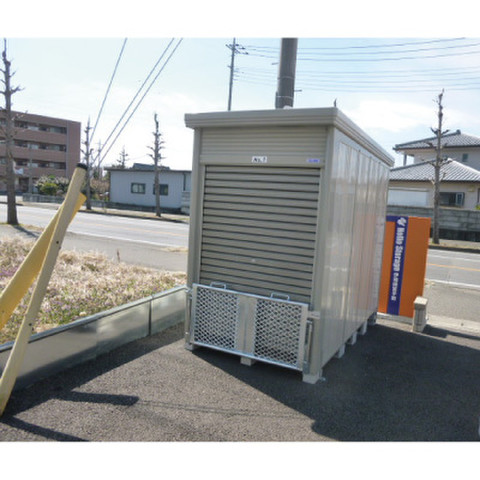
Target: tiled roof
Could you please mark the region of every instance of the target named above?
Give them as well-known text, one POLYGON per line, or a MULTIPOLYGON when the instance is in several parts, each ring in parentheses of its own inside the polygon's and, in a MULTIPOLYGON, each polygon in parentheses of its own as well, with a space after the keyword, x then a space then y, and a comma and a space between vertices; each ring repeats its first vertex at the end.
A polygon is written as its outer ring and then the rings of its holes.
MULTIPOLYGON (((459 129, 455 132, 451 133, 442 136, 442 140, 441 142, 442 148, 474 147, 480 147, 480 137, 463 134, 459 129)), ((401 151, 415 149, 431 149, 436 147, 437 137, 430 137, 428 138, 395 145, 396 146, 392 149, 396 151, 401 151)))
MULTIPOLYGON (((434 169, 433 162, 429 161, 390 169, 390 181, 430 181, 434 179, 434 169)), ((452 182, 480 182, 480 171, 474 169, 454 160, 448 160, 441 168, 441 181, 452 182)))

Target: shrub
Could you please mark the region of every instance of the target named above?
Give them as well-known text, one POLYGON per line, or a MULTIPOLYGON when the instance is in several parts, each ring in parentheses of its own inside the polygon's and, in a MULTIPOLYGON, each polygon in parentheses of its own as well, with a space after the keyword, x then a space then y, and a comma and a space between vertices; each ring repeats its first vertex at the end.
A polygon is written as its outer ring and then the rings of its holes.
POLYGON ((58 188, 56 184, 52 182, 46 182, 39 188, 39 192, 44 195, 50 195, 54 196, 57 195, 58 188))
POLYGON ((40 194, 47 195, 60 195, 64 194, 67 190, 69 185, 69 179, 62 177, 56 177, 53 175, 49 175, 47 176, 43 176, 38 179, 35 185, 37 188, 40 194))

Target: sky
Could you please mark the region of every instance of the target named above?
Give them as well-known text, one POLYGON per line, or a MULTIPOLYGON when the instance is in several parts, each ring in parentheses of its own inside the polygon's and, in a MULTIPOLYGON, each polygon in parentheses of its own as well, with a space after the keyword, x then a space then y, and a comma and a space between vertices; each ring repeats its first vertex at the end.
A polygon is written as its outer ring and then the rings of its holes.
MULTIPOLYGON (((480 136, 480 31, 468 27, 461 31, 442 28, 427 30, 423 21, 419 28, 384 28, 383 14, 391 20, 391 14, 382 3, 373 2, 379 16, 371 24, 358 22, 355 16, 332 28, 319 27, 321 16, 313 26, 302 16, 306 28, 292 28, 289 21, 273 28, 268 13, 260 12, 245 23, 244 18, 252 2, 246 2, 234 15, 230 15, 231 27, 226 27, 218 18, 215 24, 190 21, 168 22, 180 11, 175 9, 162 22, 162 14, 152 26, 143 16, 141 22, 124 22, 131 16, 129 11, 117 12, 115 21, 108 24, 90 19, 91 28, 83 28, 82 16, 59 21, 43 18, 48 28, 40 28, 38 21, 25 25, 21 22, 6 29, 7 51, 14 72, 13 85, 23 87, 12 99, 15 110, 75 120, 82 123, 82 141, 88 121, 93 131, 92 147, 103 152, 103 167, 115 163, 124 148, 130 162, 151 163, 149 146, 153 143, 154 113, 158 115, 164 143, 163 163, 173 169, 191 169, 193 132, 184 125, 184 114, 189 113, 223 111, 227 109, 231 54, 229 47, 235 38, 241 53, 235 56, 235 74, 232 95, 232 110, 274 109, 281 37, 298 37, 295 108, 330 107, 336 101, 338 107, 392 156, 399 166, 403 159, 392 150, 395 144, 432 136, 431 127, 436 127, 438 94, 444 89, 444 129, 457 130, 480 136)), ((220 13, 224 12, 223 4, 212 2, 220 13)), ((297 7, 291 19, 298 18, 297 7)), ((352 15, 357 14, 353 3, 352 15)))

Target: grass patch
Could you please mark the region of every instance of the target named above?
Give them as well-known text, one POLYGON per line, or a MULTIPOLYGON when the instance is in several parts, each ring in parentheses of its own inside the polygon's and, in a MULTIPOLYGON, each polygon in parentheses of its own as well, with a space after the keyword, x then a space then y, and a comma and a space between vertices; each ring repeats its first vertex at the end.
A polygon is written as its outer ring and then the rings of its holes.
MULTIPOLYGON (((185 284, 187 276, 183 273, 166 272, 113 261, 101 253, 91 252, 61 251, 57 260, 35 327, 37 333, 57 326, 67 324, 79 318, 91 315, 118 306, 185 284)), ((0 294, 35 243, 16 236, 0 239, 0 294)), ((15 339, 20 323, 24 317, 33 288, 33 285, 0 333, 0 344, 15 339)))

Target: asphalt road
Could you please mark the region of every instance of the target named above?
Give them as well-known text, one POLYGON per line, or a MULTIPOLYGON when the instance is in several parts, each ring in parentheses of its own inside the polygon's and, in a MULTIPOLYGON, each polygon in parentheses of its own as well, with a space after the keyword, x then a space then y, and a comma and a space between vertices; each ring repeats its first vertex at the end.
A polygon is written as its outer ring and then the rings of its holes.
POLYGON ((428 259, 426 279, 440 283, 451 284, 461 286, 476 287, 480 289, 480 254, 449 251, 429 250, 428 255, 428 259))
MULTIPOLYGON (((62 247, 67 250, 90 251, 96 251, 104 254, 113 260, 162 270, 186 272, 187 264, 188 224, 144 218, 132 218, 84 212, 80 211, 69 227, 62 247)), ((22 226, 15 229, 6 225, 0 225, 0 236, 17 233, 27 237, 36 237, 49 222, 55 213, 56 207, 45 208, 34 206, 18 206, 18 216, 22 226)), ((0 203, 0 218, 6 218, 6 205, 0 203)))
MULTIPOLYGON (((133 241, 139 244, 167 247, 181 247, 186 248, 188 244, 188 225, 184 223, 177 223, 152 219, 132 218, 91 213, 79 211, 68 228, 69 232, 91 237, 101 238, 102 240, 133 241)), ((43 208, 35 206, 28 206, 18 205, 17 210, 18 219, 21 224, 44 228, 55 214, 55 208, 43 208)), ((0 218, 6 218, 6 204, 0 204, 0 218)))

